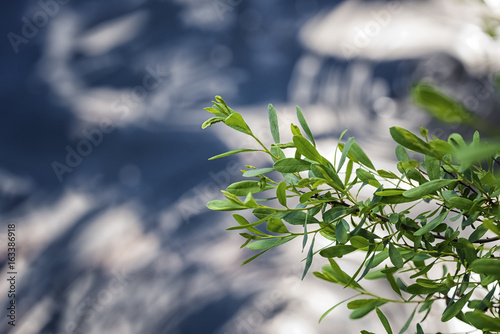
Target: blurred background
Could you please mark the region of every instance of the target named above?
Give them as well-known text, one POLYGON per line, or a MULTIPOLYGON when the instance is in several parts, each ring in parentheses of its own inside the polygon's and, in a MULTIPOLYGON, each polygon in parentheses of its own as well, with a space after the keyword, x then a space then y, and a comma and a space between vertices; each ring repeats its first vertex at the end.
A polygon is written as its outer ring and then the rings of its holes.
MULTIPOLYGON (((211 156, 250 144, 245 137, 217 126, 201 132, 201 123, 210 115, 201 109, 210 105, 214 95, 222 95, 231 107, 244 115, 258 136, 268 140, 267 103, 273 103, 284 131, 295 118, 295 104, 300 105, 319 140, 320 149, 333 154, 337 137, 347 128, 380 168, 392 168, 394 146, 387 129, 396 124, 417 131, 419 124, 429 128, 431 134, 445 139, 450 132, 472 133, 470 128, 438 121, 411 104, 409 95, 412 85, 421 81, 434 84, 489 122, 498 125, 498 98, 494 80, 500 68, 497 22, 500 17, 500 0, 355 1, 297 0, 286 1, 240 0, 35 0, 3 3, 0 94, 2 113, 0 124, 0 262, 2 275, 0 302, 4 311, 7 306, 7 224, 16 225, 16 327, 9 326, 3 314, 0 333, 76 333, 261 334, 358 333, 362 329, 384 332, 375 315, 349 322, 346 308, 341 306, 319 325, 318 320, 322 313, 350 293, 310 276, 300 281, 303 265, 299 241, 273 251, 243 267, 239 264, 254 253, 238 248, 244 239, 224 229, 232 225, 231 215, 208 211, 204 203, 221 197, 219 190, 240 178, 244 163, 237 157, 208 161, 211 156)), ((412 309, 397 307, 384 310, 396 329, 402 327, 412 309)), ((437 324, 430 330, 448 332, 469 330, 458 322, 439 323, 440 314, 431 315, 437 324)), ((244 159, 262 168, 267 162, 249 153, 244 159)), ((391 293, 389 286, 374 287, 391 293)))

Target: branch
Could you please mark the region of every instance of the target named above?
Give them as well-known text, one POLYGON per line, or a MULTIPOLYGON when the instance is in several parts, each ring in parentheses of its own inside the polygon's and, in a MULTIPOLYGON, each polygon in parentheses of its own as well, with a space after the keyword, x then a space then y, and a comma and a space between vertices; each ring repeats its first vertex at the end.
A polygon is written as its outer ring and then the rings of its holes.
POLYGON ((496 159, 498 158, 493 158, 494 162, 498 164, 500 167, 500 162, 496 159))
MULTIPOLYGON (((500 238, 498 237, 492 237, 490 238, 480 239, 476 241, 472 242, 473 243, 482 244, 496 241, 500 240, 500 238)), ((336 205, 340 205, 342 206, 351 208, 352 206, 344 202, 340 201, 331 201, 327 203, 333 206, 336 205)), ((388 218, 379 214, 375 214, 376 217, 384 222, 389 222, 388 218)), ((406 225, 402 225, 402 229, 413 231, 417 231, 417 229, 406 225)), ((443 240, 447 240, 446 237, 442 236, 438 234, 430 234, 432 235, 437 239, 443 240)), ((352 213, 356 213, 360 210, 356 208, 352 213)), ((450 241, 458 242, 458 238, 456 238, 450 241)))
POLYGON ((490 238, 480 239, 474 242, 475 243, 477 243, 482 244, 496 241, 500 240, 500 238, 498 237, 492 237, 490 238))
MULTIPOLYGON (((478 193, 473 187, 467 184, 460 180, 458 180, 458 182, 469 189, 477 195, 478 193)), ((446 170, 442 165, 441 167, 445 173, 446 173, 451 176, 455 179, 457 179, 457 177, 451 173, 446 170)))
MULTIPOLYGON (((334 204, 339 205, 346 207, 347 207, 351 208, 352 206, 344 202, 338 201, 332 201, 327 203, 333 206, 334 204)), ((379 214, 375 214, 376 217, 385 222, 389 222, 389 219, 386 217, 379 214)), ((357 208, 352 212, 355 213, 359 212, 359 209, 357 208)), ((373 213, 372 211, 371 213, 373 213)))

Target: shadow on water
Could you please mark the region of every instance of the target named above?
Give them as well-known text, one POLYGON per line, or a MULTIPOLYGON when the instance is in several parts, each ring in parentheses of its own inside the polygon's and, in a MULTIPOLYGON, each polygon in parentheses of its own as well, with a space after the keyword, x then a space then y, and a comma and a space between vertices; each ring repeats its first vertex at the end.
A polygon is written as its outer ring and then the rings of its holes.
MULTIPOLYGON (((354 135, 366 138, 385 123, 359 122, 363 119, 378 122, 386 116, 406 120, 415 110, 400 112, 399 107, 407 102, 407 90, 413 81, 426 75, 422 68, 435 68, 439 54, 425 59, 405 59, 386 61, 346 60, 309 51, 299 42, 298 32, 311 17, 332 9, 341 1, 295 1, 293 7, 282 2, 254 1, 235 1, 233 6, 217 7, 218 1, 72 1, 61 7, 45 26, 15 53, 9 44, 2 46, 0 96, 3 112, 0 130, 0 212, 5 224, 16 223, 18 280, 17 310, 18 326, 11 328, 2 320, 0 333, 166 333, 170 334, 231 333, 243 324, 231 320, 246 314, 246 306, 286 280, 282 278, 271 284, 288 262, 278 266, 273 256, 262 259, 258 265, 234 270, 250 253, 238 250, 240 239, 224 232, 230 218, 206 210, 205 202, 219 197, 218 191, 239 176, 236 157, 207 162, 207 158, 228 149, 212 131, 202 132, 199 127, 205 116, 202 110, 217 93, 231 100, 232 105, 249 107, 293 101, 306 106, 326 106, 325 115, 335 113, 337 132, 352 126, 354 135), (382 97, 395 105, 394 114, 381 116, 376 101, 382 97), (164 81, 149 90, 153 72, 164 81), (113 128, 106 133, 100 125, 105 119, 113 128), (91 153, 75 158, 79 148, 91 153)), ((30 17, 41 10, 37 1, 11 3, 1 24, 4 32, 21 33, 23 16, 30 17)), ((449 71, 429 75, 451 86, 456 79, 473 84, 458 62, 443 55, 449 71)), ((254 323, 246 319, 247 332, 259 332, 261 324, 285 310, 292 301, 277 302, 254 323)), ((2 248, 1 267, 6 271, 6 252, 2 248)), ((2 294, 1 304, 4 309, 9 301, 2 294)), ((332 137, 332 133, 321 132, 320 138, 332 137)))
MULTIPOLYGON (((5 222, 16 224, 18 236, 17 326, 11 332, 34 333, 214 333, 238 312, 259 290, 254 288, 236 293, 230 290, 230 266, 211 263, 210 251, 206 258, 193 258, 225 237, 213 229, 223 230, 222 222, 213 222, 215 214, 206 212, 204 204, 213 193, 203 193, 200 198, 194 190, 210 181, 209 173, 223 170, 233 159, 208 162, 207 158, 228 149, 212 133, 199 131, 201 110, 215 94, 232 96, 235 103, 286 100, 286 81, 300 50, 295 38, 298 27, 292 16, 297 14, 294 9, 260 2, 256 10, 245 4, 229 8, 220 19, 211 4, 170 1, 88 2, 75 1, 59 7, 59 12, 26 44, 20 44, 17 55, 6 45, 3 54, 2 104, 5 117, 0 124, 1 180, 1 210, 5 222), (113 129, 90 138, 82 133, 94 133, 102 120, 113 116, 106 113, 118 96, 144 84, 147 66, 168 68, 168 84, 137 103, 125 102, 132 120, 112 123, 113 129), (129 31, 130 39, 105 25, 125 16, 131 17, 119 29, 133 29, 125 25, 135 20, 137 31, 129 31), (111 93, 102 106, 90 104, 79 111, 82 102, 93 101, 96 93, 111 93), (124 39, 121 44, 111 37, 109 50, 98 42, 108 33, 124 39), (273 33, 261 39, 257 33, 258 29, 268 29, 273 33), (267 15, 275 17, 275 27, 267 24, 267 15), (136 104, 145 106, 146 111, 137 115, 136 104), (245 13, 245 21, 237 22, 240 13, 245 13), (179 200, 184 198, 184 204, 179 208, 179 200)), ((3 23, 4 31, 20 32, 23 22, 18 18, 41 11, 35 1, 10 5, 11 17, 3 23)), ((1 333, 13 329, 3 321, 0 325, 1 333)), ((6 258, 2 256, 2 268, 6 268, 6 258)), ((10 302, 3 296, 2 306, 10 302)))

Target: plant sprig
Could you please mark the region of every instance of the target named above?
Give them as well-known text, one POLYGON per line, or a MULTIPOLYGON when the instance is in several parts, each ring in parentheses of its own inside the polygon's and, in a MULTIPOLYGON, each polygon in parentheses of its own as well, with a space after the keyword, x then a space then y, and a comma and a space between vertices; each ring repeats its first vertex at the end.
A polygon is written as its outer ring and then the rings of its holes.
MULTIPOLYGON (((408 320, 402 331, 406 330, 416 313, 427 311, 422 320, 428 315, 434 302, 443 301, 447 304, 441 320, 445 322, 455 318, 486 332, 500 331, 499 305, 500 261, 498 240, 500 235, 500 179, 494 170, 500 148, 500 144, 482 141, 477 131, 469 144, 458 134, 452 134, 446 141, 436 138, 429 140, 427 130, 421 128, 422 139, 408 130, 398 127, 390 127, 390 134, 397 144, 396 151, 397 163, 395 171, 378 170, 353 137, 342 143, 343 132, 336 149, 340 157, 331 162, 320 153, 301 109, 297 107, 297 116, 301 129, 291 123, 292 142, 281 143, 277 115, 274 107, 269 105, 268 112, 273 143, 267 146, 256 137, 242 116, 231 109, 221 97, 217 96, 212 107, 205 109, 215 115, 203 124, 203 129, 219 122, 255 139, 260 149, 244 148, 220 154, 210 159, 248 152, 258 151, 269 156, 271 165, 244 171, 245 180, 232 183, 223 192, 225 200, 210 201, 207 208, 218 211, 251 210, 256 221, 250 222, 237 213, 233 215, 238 224, 228 230, 245 230, 241 235, 245 240, 243 246, 260 252, 243 263, 249 263, 269 250, 302 236, 302 249, 309 243, 303 276, 307 273, 316 254, 329 261, 320 272, 314 272, 315 276, 332 283, 351 288, 358 293, 347 305, 353 319, 358 319, 375 310, 388 333, 392 331, 389 322, 380 308, 386 303, 416 303, 417 307, 408 320), (360 282, 364 279, 385 279, 400 299, 393 299, 380 296, 363 288, 360 282), (350 276, 336 260, 355 252, 365 253, 364 259, 355 273, 350 276), (432 278, 432 269, 439 264, 445 265, 442 277, 432 278), (314 246, 319 238, 327 239, 329 246, 315 250, 314 246), (473 300, 475 290, 486 290, 486 298, 473 300), (456 269, 453 275, 446 272, 446 263, 454 263, 456 269), (420 161, 409 158, 409 150, 424 157, 420 161), (362 197, 361 189, 366 189, 370 196, 362 197), (345 176, 342 180, 339 173, 345 166, 345 176), (285 155, 284 149, 292 149, 292 154, 285 155)), ((427 95, 436 93, 429 90, 421 90, 427 95)), ((419 322, 416 331, 423 331, 419 322)))

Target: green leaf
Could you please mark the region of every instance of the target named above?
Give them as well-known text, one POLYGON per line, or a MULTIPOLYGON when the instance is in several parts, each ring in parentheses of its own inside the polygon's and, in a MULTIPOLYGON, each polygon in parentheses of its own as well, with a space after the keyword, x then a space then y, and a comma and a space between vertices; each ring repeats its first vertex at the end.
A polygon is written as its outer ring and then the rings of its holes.
POLYGON ((387 277, 385 276, 387 275, 382 272, 384 269, 382 268, 377 270, 371 271, 365 276, 365 279, 369 280, 373 280, 383 278, 387 277))
MULTIPOLYGON (((500 185, 500 180, 494 176, 491 172, 487 172, 485 175, 480 178, 481 183, 484 184, 488 184, 493 186, 497 189, 500 185)), ((498 189, 497 192, 498 194, 498 189)))
POLYGON ((434 302, 434 300, 429 300, 431 301, 424 302, 421 307, 420 307, 418 311, 419 313, 423 312, 427 310, 430 310, 434 302))
POLYGON ((420 185, 421 185, 428 182, 428 181, 422 174, 418 169, 409 169, 411 170, 407 170, 406 175, 407 178, 413 180, 417 181, 419 184, 420 185))
POLYGON ((303 274, 301 279, 303 280, 307 273, 312 263, 313 259, 313 250, 315 238, 313 238, 306 258, 306 262, 303 274))
POLYGON ((279 213, 275 210, 271 208, 257 208, 252 211, 253 215, 259 219, 266 219, 272 216, 275 217, 282 218, 284 215, 281 213, 279 213))
POLYGON ((232 215, 236 222, 242 226, 246 226, 245 227, 248 231, 256 234, 263 235, 265 236, 266 235, 256 228, 252 226, 248 226, 252 224, 250 224, 247 219, 242 216, 238 214, 234 214, 232 215))
POLYGON ((236 149, 238 150, 233 150, 217 155, 210 158, 207 160, 212 160, 228 156, 244 152, 254 152, 258 151, 262 152, 262 150, 254 149, 236 149))
MULTIPOLYGON (((215 115, 223 117, 223 116, 225 117, 230 115, 230 113, 225 107, 214 101, 211 101, 214 103, 210 112, 213 112, 215 115)), ((209 110, 205 109, 206 110, 208 111, 209 110)))
POLYGON ((302 137, 302 135, 299 128, 295 125, 292 122, 291 127, 291 131, 294 136, 298 136, 302 137))
POLYGON ((417 330, 417 334, 424 334, 424 332, 420 324, 418 323, 416 324, 417 330))
POLYGON ((319 178, 312 177, 310 178, 306 178, 300 179, 300 180, 297 184, 298 187, 301 188, 307 188, 311 186, 318 181, 322 179, 319 178))
POLYGON ((465 142, 463 138, 460 134, 456 133, 452 133, 448 138, 448 141, 450 144, 451 145, 458 150, 462 150, 467 148, 467 144, 465 142))
POLYGON ((428 139, 428 129, 424 128, 421 126, 419 127, 421 136, 427 139, 428 139))
POLYGON ((267 230, 271 232, 280 233, 289 233, 288 229, 286 227, 280 218, 276 218, 272 217, 274 218, 269 218, 267 225, 267 230))
POLYGON ((415 135, 409 131, 405 129, 396 126, 390 128, 390 133, 393 139, 399 144, 413 151, 429 155, 436 155, 432 150, 431 146, 415 135))
POLYGON ((244 205, 244 203, 235 195, 228 192, 224 190, 221 190, 221 191, 226 199, 239 205, 244 205))
POLYGON ((475 327, 483 331, 496 331, 494 332, 500 331, 500 318, 495 318, 491 317, 480 311, 474 310, 475 311, 465 313, 464 317, 466 321, 473 325, 475 327))
POLYGON ((358 144, 354 141, 349 151, 352 153, 359 163, 373 170, 375 170, 375 168, 372 162, 358 144))
POLYGON ((385 196, 381 198, 380 202, 386 204, 398 204, 410 202, 415 201, 421 199, 417 197, 415 198, 409 198, 402 195, 396 195, 394 196, 385 196))
POLYGON ((350 240, 351 245, 357 249, 361 249, 369 246, 370 242, 365 238, 361 236, 356 235, 356 236, 351 237, 350 240))
POLYGON ((202 129, 204 129, 211 126, 212 125, 219 122, 222 122, 226 119, 223 117, 213 117, 205 121, 202 125, 202 129))
POLYGON ((217 95, 216 94, 215 98, 217 102, 221 104, 224 108, 229 110, 230 109, 227 105, 223 98, 221 96, 217 95))
POLYGON ((352 212, 353 209, 348 207, 342 206, 335 206, 330 209, 324 212, 323 216, 323 220, 327 223, 330 223, 347 214, 351 212, 352 212))
MULTIPOLYGON (((226 229, 227 230, 231 231, 233 230, 237 230, 246 229, 250 231, 253 228, 263 223, 268 219, 272 217, 270 216, 268 216, 264 218, 252 223, 247 224, 247 225, 242 223, 245 223, 240 219, 241 220, 236 219, 237 221, 240 225, 238 226, 233 226, 226 229)), ((256 232, 254 233, 260 234, 266 236, 268 236, 259 231, 258 233, 256 232)))
POLYGON ((282 159, 275 162, 274 167, 275 170, 281 173, 292 173, 299 172, 312 169, 311 168, 311 163, 305 160, 298 159, 292 158, 284 158, 286 159, 282 159))
POLYGON ((470 200, 466 198, 460 197, 453 197, 449 199, 448 202, 453 208, 456 208, 460 210, 468 210, 472 207, 474 203, 470 200))
POLYGON ((403 296, 401 294, 401 289, 397 282, 396 281, 393 274, 396 270, 397 272, 397 268, 388 268, 386 264, 384 271, 383 269, 382 272, 383 273, 384 273, 390 285, 394 292, 396 292, 399 296, 403 296))
POLYGON ((277 115, 276 111, 272 104, 268 104, 268 110, 270 127, 273 139, 276 144, 280 143, 279 129, 277 115))
POLYGON ((246 134, 251 135, 253 134, 241 115, 241 114, 234 112, 236 113, 233 113, 224 120, 225 124, 234 129, 238 131, 246 134))
POLYGON ((392 172, 384 170, 378 169, 380 170, 377 170, 378 175, 386 179, 399 179, 399 177, 392 172))
POLYGON ((247 206, 249 208, 258 208, 259 206, 256 202, 254 198, 253 197, 251 192, 249 192, 246 196, 246 197, 244 201, 245 206, 247 206))
POLYGON ((498 276, 490 275, 489 276, 485 276, 480 282, 481 286, 485 287, 489 285, 498 280, 498 276))
POLYGON ((352 282, 356 276, 363 266, 364 264, 365 266, 365 267, 361 275, 357 280, 358 282, 364 278, 369 272, 371 268, 371 263, 373 262, 375 255, 375 253, 371 256, 367 263, 366 264, 366 258, 367 260, 370 255, 370 252, 368 252, 367 251, 366 256, 361 265, 355 273, 352 278, 352 282))
POLYGON ((339 161, 339 164, 337 168, 337 172, 339 172, 342 167, 347 156, 351 147, 354 142, 354 137, 350 137, 347 142, 343 148, 341 157, 339 161))
POLYGON ((254 260, 258 257, 260 256, 269 250, 270 249, 267 249, 251 257, 246 260, 241 264, 242 266, 249 263, 250 262, 254 260))
POLYGON ((397 248, 391 243, 389 243, 389 256, 392 263, 396 268, 402 268, 404 264, 403 259, 397 248))
POLYGON ((265 174, 276 170, 273 168, 259 168, 257 169, 251 169, 247 171, 242 174, 243 177, 254 177, 265 174))
POLYGON ((286 191, 287 185, 285 181, 281 181, 278 185, 276 189, 276 192, 278 200, 281 205, 286 207, 287 206, 287 202, 286 191))
POLYGON ((457 150, 455 157, 461 162, 460 171, 461 172, 465 171, 473 162, 481 162, 495 156, 500 150, 500 145, 497 143, 489 143, 489 144, 476 147, 471 146, 457 150))
POLYGON ((316 177, 323 178, 327 181, 327 184, 338 190, 342 191, 345 190, 345 187, 341 180, 335 171, 331 168, 318 164, 312 164, 311 166, 311 170, 316 177))
POLYGON ((470 298, 474 290, 472 290, 466 295, 461 298, 446 309, 442 315, 441 322, 446 322, 450 320, 456 316, 465 306, 467 302, 470 298))
POLYGON ((439 158, 441 160, 443 160, 443 157, 448 154, 454 154, 455 152, 454 148, 447 142, 442 140, 436 139, 429 142, 429 143, 434 153, 435 151, 435 156, 439 158))
POLYGON ((307 192, 300 195, 299 200, 300 203, 305 203, 311 200, 311 196, 312 197, 317 194, 323 191, 324 190, 316 190, 308 192, 307 192))
POLYGON ((328 258, 339 258, 356 250, 358 249, 350 245, 336 245, 338 246, 334 246, 326 248, 320 251, 320 255, 323 257, 328 258))
POLYGON ((408 190, 403 193, 403 196, 410 198, 422 198, 422 197, 433 193, 440 189, 450 185, 455 184, 458 180, 441 179, 433 180, 423 184, 415 188, 408 190))
POLYGON ((416 308, 415 308, 405 324, 400 331, 399 334, 404 334, 408 328, 411 322, 412 321, 416 311, 416 308))
POLYGON ((418 282, 416 283, 411 285, 406 288, 406 292, 417 295, 427 294, 447 291, 448 289, 446 286, 442 285, 424 286, 420 285, 423 283, 418 284, 418 282))
POLYGON ((474 261, 472 263, 470 267, 471 270, 477 273, 485 275, 492 275, 497 278, 500 278, 500 259, 498 258, 482 258, 474 261))
POLYGON ((239 205, 233 202, 224 200, 214 200, 209 202, 208 202, 206 206, 211 210, 220 211, 226 211, 241 210, 246 209, 246 207, 241 205, 239 205))
POLYGON ((500 227, 491 219, 484 219, 483 224, 484 227, 493 232, 499 236, 500 236, 500 227))
POLYGON ((238 196, 245 196, 249 193, 257 193, 271 189, 275 188, 273 185, 267 184, 263 187, 262 187, 260 182, 258 181, 241 181, 232 184, 228 186, 226 190, 230 193, 235 195, 238 196))
POLYGON ((295 145, 297 149, 297 151, 305 157, 312 160, 322 164, 327 164, 327 162, 325 158, 321 156, 313 145, 305 138, 304 137, 295 135, 294 137, 293 135, 293 142, 295 145))
POLYGON ((306 214, 305 212, 299 211, 292 211, 288 213, 283 217, 285 221, 293 225, 303 225, 307 218, 307 224, 319 224, 319 222, 314 216, 306 214))
POLYGON ((307 223, 307 219, 308 215, 306 212, 306 218, 304 219, 303 226, 304 230, 303 234, 302 251, 303 251, 307 243, 308 238, 307 223))
POLYGON ((399 145, 398 145, 395 150, 396 158, 397 156, 398 161, 402 162, 406 162, 409 161, 409 157, 407 152, 403 146, 399 145))
POLYGON ((359 168, 356 170, 356 174, 360 180, 377 188, 380 187, 380 184, 378 180, 369 172, 361 168, 359 168))
POLYGON ((443 122, 457 124, 477 125, 478 123, 477 117, 471 113, 458 102, 429 85, 423 84, 419 84, 414 87, 412 91, 412 96, 415 103, 426 110, 436 118, 443 122))
MULTIPOLYGON (((230 108, 229 108, 224 100, 219 96, 215 96, 216 101, 212 101, 213 105, 212 108, 217 111, 218 111, 218 113, 228 116, 232 114, 234 111, 230 108)), ((204 109, 208 111, 210 110, 204 109)))
POLYGON ((401 194, 406 191, 403 189, 384 189, 384 190, 376 192, 375 195, 384 197, 385 196, 394 196, 401 195, 401 194))
POLYGON ((445 211, 440 214, 440 215, 436 217, 414 233, 414 236, 418 236, 423 235, 431 231, 444 221, 444 220, 447 216, 449 212, 450 211, 445 211))
MULTIPOLYGON (((377 307, 383 305, 387 302, 386 301, 382 299, 371 299, 373 300, 369 303, 361 307, 356 309, 351 313, 350 318, 353 319, 359 319, 363 317, 369 313, 377 307)), ((348 306, 349 308, 349 303, 348 306)))
POLYGON ((350 177, 352 173, 353 167, 353 161, 351 160, 349 160, 346 168, 345 177, 345 184, 348 184, 350 177))
POLYGON ((410 276, 410 280, 411 279, 421 276, 425 274, 431 269, 434 267, 435 262, 433 262, 423 268, 422 270, 420 266, 418 269, 420 270, 414 274, 410 276))
POLYGON ((218 117, 222 117, 229 116, 223 112, 222 111, 222 110, 217 109, 213 107, 212 107, 203 108, 203 109, 217 116, 218 117))
POLYGON ((480 145, 480 135, 478 131, 477 130, 474 132, 473 139, 473 143, 472 141, 471 146, 476 146, 476 147, 480 145))
POLYGON ((278 160, 285 159, 286 157, 282 149, 276 146, 272 145, 271 146, 270 151, 273 155, 272 158, 273 162, 276 162, 278 160))
POLYGON ((320 234, 328 240, 332 241, 336 241, 335 234, 335 232, 331 225, 327 224, 323 222, 320 222, 320 228, 321 226, 320 234))
POLYGON ((297 117, 301 126, 308 137, 313 144, 315 146, 316 146, 315 143, 313 136, 300 108, 297 105, 296 108, 297 117))
POLYGON ((388 334, 392 334, 393 333, 388 320, 381 310, 377 307, 375 308, 378 317, 383 325, 385 329, 388 334))
POLYGON ((325 312, 323 314, 320 318, 319 321, 319 323, 332 311, 337 307, 342 304, 346 302, 346 301, 355 297, 355 296, 348 298, 336 304, 325 312))
POLYGON ((411 159, 411 160, 404 162, 400 162, 399 166, 405 170, 405 171, 409 171, 413 170, 420 165, 418 161, 414 159, 411 159))
MULTIPOLYGON (((457 242, 455 242, 451 243, 455 246, 457 254, 459 257, 462 263, 466 263, 471 264, 475 261, 477 260, 477 251, 475 247, 468 240, 464 238, 459 238, 457 242)), ((479 262, 478 265, 480 264, 479 262)))
POLYGON ((347 222, 343 219, 342 220, 338 222, 335 228, 335 233, 336 239, 338 242, 343 244, 347 242, 348 240, 348 233, 347 235, 348 230, 348 226, 347 222), (347 228, 346 226, 347 224, 347 228))
POLYGON ((291 236, 281 238, 277 238, 261 239, 253 242, 247 245, 247 248, 254 250, 258 250, 269 249, 283 244, 292 240, 297 236, 295 235, 291 236))
POLYGON ((425 166, 429 179, 431 180, 435 180, 440 178, 440 164, 439 160, 434 157, 425 154, 424 159, 425 166))
POLYGON ((488 293, 483 300, 480 301, 480 302, 475 309, 478 310, 483 311, 486 306, 490 302, 493 295, 496 290, 496 286, 494 286, 488 293))
POLYGON ((297 185, 300 180, 300 178, 299 178, 292 173, 282 173, 285 182, 286 182, 290 185, 297 185))
POLYGON ((343 285, 347 288, 347 283, 351 282, 351 287, 354 288, 363 289, 357 282, 353 282, 351 277, 341 269, 334 259, 330 258, 328 258, 328 260, 330 264, 330 266, 323 267, 323 270, 328 274, 335 278, 338 282, 338 283, 343 285))
POLYGON ((347 304, 347 308, 351 310, 354 310, 374 303, 380 300, 381 299, 372 298, 368 298, 370 299, 359 299, 352 301, 347 304))

